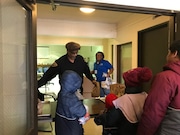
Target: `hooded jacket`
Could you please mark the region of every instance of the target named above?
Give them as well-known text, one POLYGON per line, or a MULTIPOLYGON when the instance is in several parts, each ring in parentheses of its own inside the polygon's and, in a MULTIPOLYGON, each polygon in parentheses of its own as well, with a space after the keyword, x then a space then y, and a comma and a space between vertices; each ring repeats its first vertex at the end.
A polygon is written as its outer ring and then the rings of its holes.
POLYGON ((157 74, 153 81, 152 85, 144 106, 144 111, 141 117, 141 121, 140 121, 137 134, 140 135, 179 135, 180 133, 180 61, 175 63, 170 63, 164 66, 164 71, 157 74))
POLYGON ((70 120, 74 120, 78 119, 86 114, 86 110, 84 106, 82 101, 79 100, 75 93, 81 87, 82 79, 76 72, 69 70, 68 70, 64 72, 61 78, 60 85, 61 83, 61 89, 58 95, 57 107, 56 112, 57 115, 66 119, 70 120))
POLYGON ((147 96, 147 93, 145 92, 141 92, 143 93, 131 94, 126 94, 113 101, 113 103, 115 107, 120 109, 126 118, 130 123, 137 123, 139 120, 141 116, 143 108, 144 103, 147 96))

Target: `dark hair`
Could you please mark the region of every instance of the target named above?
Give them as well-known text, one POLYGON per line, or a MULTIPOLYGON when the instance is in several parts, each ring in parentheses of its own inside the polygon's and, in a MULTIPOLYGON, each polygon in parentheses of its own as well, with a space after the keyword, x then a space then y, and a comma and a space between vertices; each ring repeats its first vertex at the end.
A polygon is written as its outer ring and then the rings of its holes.
POLYGON ((178 41, 174 41, 170 46, 169 49, 172 53, 173 52, 177 51, 177 54, 180 58, 180 40, 176 40, 178 41))
POLYGON ((98 53, 97 51, 96 56, 97 58, 97 54, 100 53, 102 56, 104 60, 104 53, 99 51, 98 53))

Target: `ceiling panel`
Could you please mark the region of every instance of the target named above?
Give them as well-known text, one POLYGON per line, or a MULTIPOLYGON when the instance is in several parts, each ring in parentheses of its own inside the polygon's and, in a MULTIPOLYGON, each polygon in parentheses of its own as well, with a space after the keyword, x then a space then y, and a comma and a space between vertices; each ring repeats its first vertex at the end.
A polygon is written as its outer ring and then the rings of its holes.
MULTIPOLYGON (((37 17, 40 19, 50 19, 71 21, 85 21, 92 22, 109 23, 118 23, 133 16, 139 16, 143 14, 134 13, 122 12, 116 11, 100 10, 96 10, 91 14, 86 14, 81 12, 78 7, 63 6, 59 5, 55 7, 57 8, 55 10, 51 9, 54 7, 52 5, 48 4, 37 4, 37 17)), ((147 15, 148 17, 148 14, 147 15)))

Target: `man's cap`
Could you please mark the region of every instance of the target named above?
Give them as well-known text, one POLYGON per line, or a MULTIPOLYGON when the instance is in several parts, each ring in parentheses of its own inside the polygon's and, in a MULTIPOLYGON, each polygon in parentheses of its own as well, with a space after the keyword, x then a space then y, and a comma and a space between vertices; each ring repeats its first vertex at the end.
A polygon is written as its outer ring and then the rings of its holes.
POLYGON ((68 42, 66 45, 66 49, 69 51, 73 51, 80 50, 80 44, 73 42, 68 42))

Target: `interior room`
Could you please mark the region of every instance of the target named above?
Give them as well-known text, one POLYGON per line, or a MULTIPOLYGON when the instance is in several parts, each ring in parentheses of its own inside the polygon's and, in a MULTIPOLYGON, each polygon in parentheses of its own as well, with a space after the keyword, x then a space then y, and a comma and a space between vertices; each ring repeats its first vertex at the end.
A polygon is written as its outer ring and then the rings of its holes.
MULTIPOLYGON (((0 52, 1 56, 0 73, 0 95, 1 99, 0 106, 0 135, 37 135, 39 126, 38 124, 37 105, 37 80, 50 65, 56 59, 66 52, 64 45, 70 41, 78 42, 82 47, 80 51, 91 68, 94 61, 94 53, 101 49, 105 54, 105 58, 113 64, 114 70, 112 77, 114 83, 119 82, 123 85, 123 81, 121 76, 123 71, 145 64, 140 63, 139 58, 146 58, 143 56, 154 56, 148 60, 154 62, 157 60, 163 62, 167 46, 174 40, 180 39, 180 28, 179 1, 149 1, 157 8, 151 9, 144 7, 132 7, 129 5, 114 4, 91 2, 88 0, 1 0, 0 9, 0 52), (150 29, 163 24, 165 27, 165 32, 158 29, 160 34, 149 33, 154 39, 144 36, 149 40, 154 42, 148 42, 148 47, 145 52, 139 53, 140 47, 147 47, 143 42, 139 42, 139 34, 145 32, 150 29), (84 5, 88 5, 97 9, 91 14, 85 14, 81 13, 78 7, 84 5), (172 8, 162 10, 157 7, 165 4, 171 6, 172 8), (166 35, 166 41, 162 40, 162 35, 166 35), (156 49, 162 44, 164 49, 156 49), (41 50, 44 53, 40 54, 41 50), (155 55, 159 57, 154 57, 155 55)), ((58 93, 60 89, 56 77, 55 80, 50 81, 47 87, 42 86, 42 92, 47 93, 58 93)), ((89 127, 90 133, 94 130, 97 134, 102 128, 94 125, 93 121, 89 121, 84 126, 89 127), (97 132, 93 128, 98 128, 97 132)), ((52 112, 44 108, 43 112, 50 118, 45 125, 50 128, 50 123, 54 126, 54 122, 52 122, 54 117, 49 117, 49 114, 55 114, 55 108, 52 112)), ((47 97, 45 104, 50 107, 54 105, 53 97, 47 97)), ((54 128, 52 132, 39 132, 39 134, 54 134, 54 128)), ((161 67, 162 63, 158 62, 154 67, 161 67)), ((97 0, 103 2, 111 2, 114 0, 97 0)), ((89 96, 90 92, 88 91, 86 100, 90 100, 89 96)), ((145 1, 141 2, 145 4, 150 4, 145 1)), ((99 102, 99 99, 93 98, 94 100, 99 102)), ((87 135, 89 129, 85 129, 87 135)), ((115 2, 120 2, 120 0, 115 0, 115 2)), ((127 0, 123 2, 131 2, 127 0)))
MULTIPOLYGON (((121 73, 127 70, 137 66, 138 62, 137 61, 138 54, 137 49, 138 43, 137 39, 138 35, 138 31, 160 24, 168 21, 171 18, 168 16, 158 16, 151 14, 143 14, 124 12, 120 12, 101 10, 96 10, 91 14, 85 14, 80 11, 78 7, 62 6, 57 6, 55 10, 53 10, 51 5, 45 4, 38 4, 37 9, 38 12, 37 17, 37 54, 38 76, 41 76, 43 72, 42 67, 45 69, 52 64, 55 60, 61 56, 66 53, 65 44, 70 41, 74 41, 80 43, 81 47, 79 52, 85 59, 87 61, 90 68, 92 70, 95 59, 95 53, 98 51, 103 51, 106 59, 112 63, 114 67, 113 78, 113 83, 119 82, 117 80, 117 76, 121 76, 121 74, 117 74, 117 70, 121 70, 121 73), (117 58, 117 45, 122 45, 123 53, 121 54, 122 60, 118 64, 117 58), (117 64, 121 65, 120 69, 117 69, 117 64)), ((57 89, 56 94, 59 89, 60 88, 55 86, 57 81, 52 80, 54 85, 57 89)), ((124 83, 121 77, 121 82, 119 83, 124 83)), ((51 84, 49 87, 53 87, 51 84)))
MULTIPOLYGON (((95 61, 95 53, 98 51, 103 51, 106 59, 112 63, 114 67, 114 72, 112 78, 114 83, 123 83, 121 73, 138 65, 138 32, 143 30, 169 21, 171 17, 162 15, 158 16, 155 14, 142 14, 130 12, 109 11, 105 10, 96 10, 90 14, 85 14, 80 11, 78 7, 74 7, 57 5, 54 7, 49 4, 41 4, 39 3, 37 7, 38 14, 37 15, 37 65, 38 65, 37 69, 38 79, 39 79, 51 64, 58 58, 66 53, 65 44, 70 41, 74 41, 80 43, 81 47, 79 53, 83 56, 85 60, 88 64, 91 70, 95 61), (120 56, 120 62, 118 58, 117 59, 118 54, 117 47, 120 46, 122 50, 120 56), (117 80, 119 76, 121 81, 117 80), (122 72, 118 72, 119 69, 122 72)), ((58 81, 58 77, 53 78, 47 85, 40 88, 39 90, 44 93, 48 93, 52 94, 56 96, 60 89, 58 81)), ((92 117, 84 126, 85 131, 85 135, 100 135, 102 131, 102 126, 96 126, 93 121, 92 117)), ((91 98, 91 92, 93 85, 88 80, 83 84, 87 91, 85 91, 84 98, 91 98)), ((54 134, 54 129, 51 133, 43 132, 39 132, 38 135, 47 135, 54 134)), ((52 101, 54 99, 51 98, 46 100, 52 101)))

